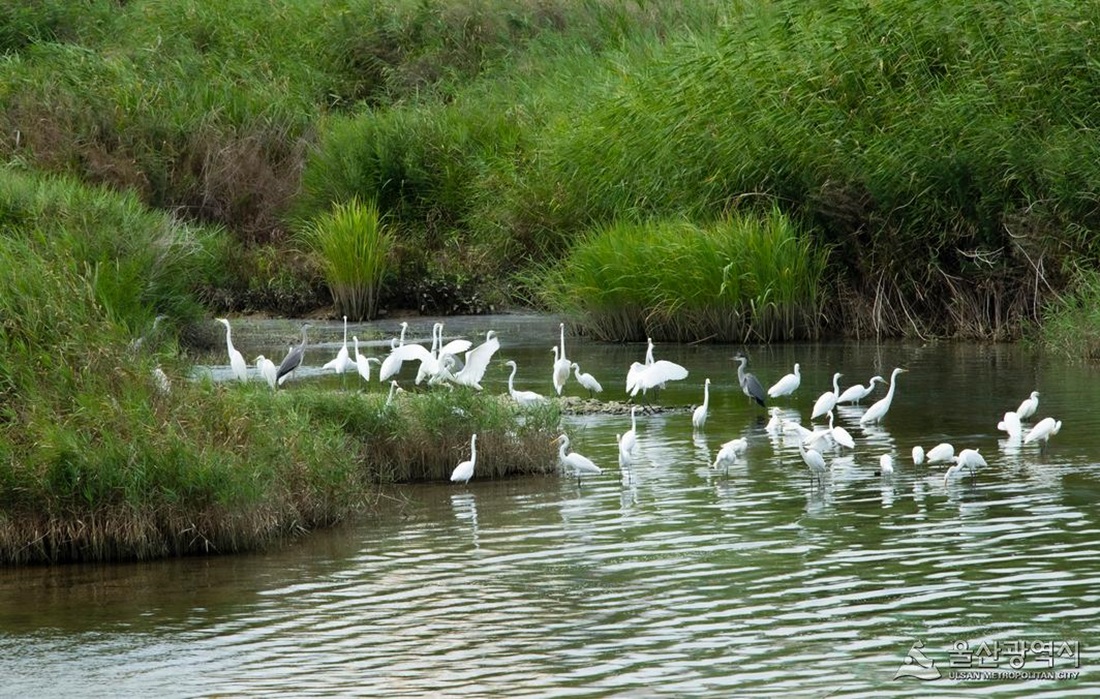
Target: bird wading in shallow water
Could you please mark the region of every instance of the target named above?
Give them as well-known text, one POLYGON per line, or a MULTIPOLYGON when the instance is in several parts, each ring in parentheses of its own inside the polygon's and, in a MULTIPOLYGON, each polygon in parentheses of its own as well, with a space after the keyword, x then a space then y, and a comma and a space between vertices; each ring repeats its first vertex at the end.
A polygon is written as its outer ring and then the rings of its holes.
POLYGON ((562 434, 557 439, 559 446, 559 457, 562 464, 573 471, 577 478, 579 486, 582 475, 593 475, 602 473, 602 469, 586 457, 576 452, 566 453, 570 443, 567 434, 562 434))
POLYGON ((702 404, 693 410, 692 421, 694 430, 701 430, 704 428, 708 415, 710 378, 706 378, 704 384, 704 399, 702 404))
POLYGON ((470 449, 471 455, 469 460, 462 461, 454 469, 450 477, 451 482, 456 482, 468 483, 474 472, 476 461, 476 446, 477 434, 475 433, 471 436, 470 449))
POLYGON ((307 322, 301 328, 301 343, 296 347, 292 348, 280 364, 277 370, 276 380, 278 386, 286 381, 290 374, 302 364, 307 341, 306 330, 311 327, 307 322))
POLYGON ((733 358, 739 362, 738 373, 738 382, 744 394, 762 407, 765 407, 765 392, 762 385, 755 375, 745 371, 746 366, 748 359, 743 355, 738 355, 733 358))
POLYGON ((886 396, 875 403, 861 416, 859 421, 861 425, 873 424, 881 421, 891 407, 896 387, 896 382, 897 376, 907 370, 898 367, 892 371, 889 385, 889 389, 886 396))
POLYGON ((792 394, 800 385, 801 376, 799 363, 795 363, 793 367, 793 372, 784 376, 772 386, 768 389, 767 394, 770 398, 775 398, 792 394))

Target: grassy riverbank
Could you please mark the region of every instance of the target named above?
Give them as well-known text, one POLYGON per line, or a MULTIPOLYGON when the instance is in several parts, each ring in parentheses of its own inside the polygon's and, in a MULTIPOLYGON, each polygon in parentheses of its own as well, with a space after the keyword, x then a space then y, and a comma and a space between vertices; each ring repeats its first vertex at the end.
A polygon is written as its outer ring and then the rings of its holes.
POLYGON ((239 2, 228 6, 148 0, 126 3, 17 2, 0 13, 0 44, 9 54, 0 71, 0 157, 136 192, 143 202, 225 227, 221 253, 235 259, 207 299, 221 308, 265 307, 291 314, 327 301, 317 261, 296 248, 289 233, 353 197, 377 202, 395 231, 394 264, 381 290, 381 303, 448 312, 482 311, 494 303, 536 299, 537 270, 566 256, 582 238, 618 222, 681 219, 702 227, 733 213, 765 215, 776 208, 805 230, 817 251, 830 251, 821 293, 825 332, 860 335, 934 334, 1010 339, 1044 318, 1048 303, 1085 279, 1072 270, 1097 268, 1099 160, 1091 122, 1097 84, 1090 33, 1100 22, 1100 10, 1088 4, 1043 0, 1004 5, 891 0, 867 6, 816 2, 526 2, 522 0, 239 2))
POLYGON ((305 385, 274 393, 264 385, 215 384, 189 380, 190 364, 175 342, 177 324, 202 312, 194 295, 209 284, 219 230, 187 225, 144 207, 133 197, 84 186, 71 180, 0 171, 0 312, 0 564, 78 560, 112 560, 245 550, 367 510, 381 483, 443 478, 467 455, 470 432, 482 432, 478 476, 487 478, 553 469, 558 413, 552 408, 518 417, 508 403, 459 391, 442 395, 400 394, 392 406, 385 406, 385 396, 315 390, 305 385), (152 314, 169 310, 169 320, 153 329, 152 314))

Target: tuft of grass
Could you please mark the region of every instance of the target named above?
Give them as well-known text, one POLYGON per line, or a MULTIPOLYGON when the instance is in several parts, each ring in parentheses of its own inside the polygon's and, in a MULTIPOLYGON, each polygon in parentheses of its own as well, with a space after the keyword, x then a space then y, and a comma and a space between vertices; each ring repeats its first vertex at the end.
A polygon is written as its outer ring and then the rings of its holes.
POLYGON ((1039 336, 1042 345, 1049 350, 1068 357, 1093 361, 1100 360, 1100 272, 1089 268, 1078 270, 1069 289, 1050 301, 1044 309, 1041 329, 1039 336))
POLYGON ((815 248, 807 235, 776 209, 761 215, 741 213, 703 227, 681 220, 661 220, 641 223, 619 222, 596 230, 579 242, 560 265, 550 265, 544 274, 543 299, 553 309, 579 317, 584 329, 600 339, 622 341, 650 337, 676 341, 707 339, 738 341, 817 337, 820 327, 822 294, 819 288, 829 255, 815 248))
POLYGON ((305 242, 320 258, 323 271, 336 306, 337 313, 358 320, 370 319, 376 312, 380 287, 388 266, 393 241, 374 201, 360 202, 356 197, 347 202, 334 204, 331 211, 308 222, 301 233, 305 242))

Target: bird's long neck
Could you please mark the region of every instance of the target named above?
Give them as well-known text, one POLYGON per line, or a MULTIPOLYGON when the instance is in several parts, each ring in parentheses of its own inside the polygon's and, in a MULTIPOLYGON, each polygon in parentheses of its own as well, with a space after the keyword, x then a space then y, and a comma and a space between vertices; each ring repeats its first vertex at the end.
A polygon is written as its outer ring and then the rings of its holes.
POLYGON ((839 374, 834 374, 833 383, 834 390, 834 394, 839 395, 839 374))
POLYGON ((705 382, 704 387, 704 398, 703 407, 706 408, 709 402, 709 382, 705 382))
POLYGON ((744 378, 745 368, 747 360, 743 358, 739 359, 738 373, 738 377, 739 383, 744 383, 744 378))
POLYGON ((886 398, 892 400, 895 391, 896 383, 896 378, 898 374, 896 371, 891 376, 890 386, 886 398))
POLYGON ((513 364, 511 373, 510 373, 508 385, 510 395, 515 393, 514 386, 514 377, 517 371, 517 365, 513 364))
POLYGON ((560 326, 560 358, 564 359, 566 355, 565 352, 564 330, 564 326, 563 322, 560 326))
POLYGON ((228 349, 231 351, 233 350, 233 346, 231 338, 231 327, 227 322, 226 327, 226 340, 228 349))
POLYGON ((347 317, 345 316, 343 317, 344 325, 343 342, 346 347, 347 341, 347 317))
POLYGON ((471 437, 471 462, 476 462, 476 434, 471 437))
POLYGON ((562 460, 565 460, 566 456, 566 450, 569 443, 568 439, 564 439, 559 442, 559 455, 562 460))

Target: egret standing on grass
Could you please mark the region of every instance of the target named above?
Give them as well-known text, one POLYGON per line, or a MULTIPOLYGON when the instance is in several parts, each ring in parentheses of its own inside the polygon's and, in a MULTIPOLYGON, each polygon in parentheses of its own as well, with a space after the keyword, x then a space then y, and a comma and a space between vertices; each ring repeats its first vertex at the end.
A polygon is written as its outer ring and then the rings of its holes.
POLYGON ((272 361, 261 354, 255 360, 257 369, 260 374, 267 382, 272 389, 275 389, 277 385, 277 368, 272 361))
POLYGON ((745 369, 748 359, 743 355, 737 355, 733 358, 740 362, 738 369, 738 382, 744 394, 762 407, 765 407, 765 392, 762 385, 754 374, 746 372, 745 369))
POLYGON ((593 394, 602 392, 602 385, 589 373, 581 372, 579 365, 575 362, 571 364, 576 380, 585 388, 589 391, 591 398, 593 394))
POLYGON ((704 399, 702 404, 693 411, 692 420, 693 430, 702 430, 708 417, 709 395, 709 387, 711 382, 709 378, 706 378, 704 384, 704 399))
POLYGON ((896 379, 899 374, 908 371, 899 367, 892 370, 889 388, 886 396, 875 403, 861 416, 859 421, 861 425, 873 424, 881 421, 890 408, 893 399, 896 386, 896 379))
POLYGON ((458 464, 453 471, 450 477, 451 482, 457 482, 468 483, 474 472, 476 461, 476 443, 477 435, 475 432, 471 438, 470 446, 471 456, 469 460, 463 461, 458 464))
POLYGON ((598 474, 602 473, 602 469, 586 457, 576 452, 566 453, 570 443, 568 436, 564 433, 557 438, 559 445, 559 457, 562 464, 568 468, 572 469, 578 480, 578 486, 583 475, 598 474))
POLYGON ((843 375, 838 372, 833 375, 833 391, 821 394, 815 402, 814 406, 811 413, 811 420, 816 419, 825 415, 832 415, 832 411, 838 401, 839 393, 839 377, 843 375))
POLYGON ((225 325, 226 329, 226 340, 231 369, 234 377, 241 381, 247 381, 247 364, 241 352, 236 349, 233 345, 231 337, 231 330, 229 321, 225 318, 218 318, 217 321, 225 325))
POLYGON ((800 386, 800 365, 796 362, 793 367, 793 372, 784 376, 772 386, 767 391, 768 397, 775 398, 792 394, 800 386))
POLYGON ((306 345, 306 330, 311 326, 307 323, 302 325, 301 330, 302 337, 299 345, 291 350, 283 360, 279 366, 276 374, 277 384, 281 385, 289 376, 291 372, 297 369, 302 363, 304 356, 304 352, 306 345))

